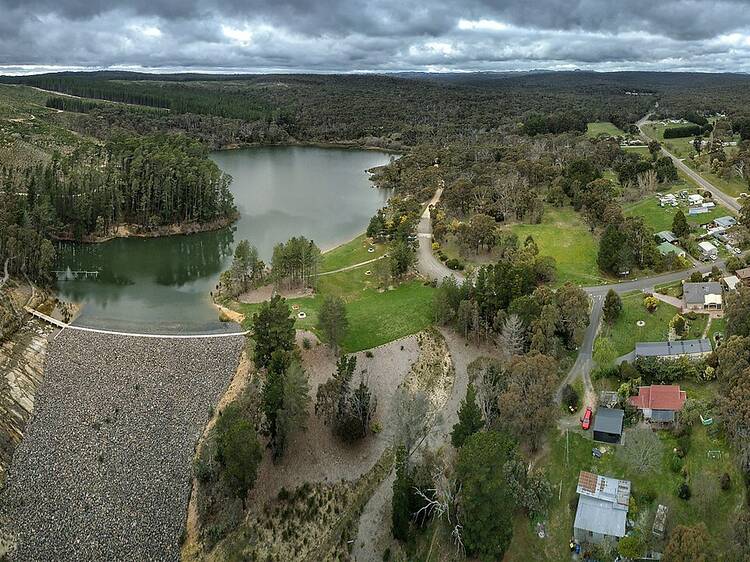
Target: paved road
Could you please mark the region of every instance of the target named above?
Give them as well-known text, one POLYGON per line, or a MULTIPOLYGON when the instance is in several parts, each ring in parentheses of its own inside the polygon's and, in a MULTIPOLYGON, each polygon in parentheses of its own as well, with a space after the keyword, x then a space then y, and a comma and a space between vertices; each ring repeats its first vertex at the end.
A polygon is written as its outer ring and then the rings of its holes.
MULTIPOLYGON (((726 194, 717 188, 684 163, 683 161, 667 150, 662 146, 662 153, 671 158, 676 167, 682 171, 703 189, 712 193, 713 199, 731 210, 737 212, 742 208, 736 199, 726 194)), ((647 141, 654 140, 645 133, 642 126, 647 123, 650 116, 649 114, 636 123, 642 135, 647 141)))
POLYGON ((435 194, 423 213, 419 222, 417 232, 419 243, 417 259, 418 270, 427 278, 440 282, 446 277, 452 276, 459 283, 463 281, 464 275, 450 269, 442 262, 435 257, 432 250, 432 226, 430 216, 430 208, 438 203, 442 194, 444 186, 441 181, 441 185, 437 190, 435 194))

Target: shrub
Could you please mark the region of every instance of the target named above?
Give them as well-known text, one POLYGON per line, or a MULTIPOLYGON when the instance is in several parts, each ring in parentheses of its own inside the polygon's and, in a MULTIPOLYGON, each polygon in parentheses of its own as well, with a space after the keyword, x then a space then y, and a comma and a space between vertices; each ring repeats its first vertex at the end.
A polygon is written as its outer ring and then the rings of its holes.
POLYGON ((726 472, 725 472, 721 475, 720 480, 720 485, 722 490, 726 491, 730 489, 731 485, 731 480, 730 475, 726 472))
POLYGON ((304 338, 302 344, 303 348, 306 350, 307 350, 311 349, 312 345, 310 339, 308 338, 304 338))
POLYGON ((562 396, 562 400, 564 404, 571 408, 576 409, 578 408, 579 400, 579 396, 575 389, 571 385, 567 384, 563 387, 562 396))
POLYGON ((689 486, 685 481, 678 486, 677 491, 677 496, 681 499, 686 500, 690 499, 692 494, 689 486))
POLYGON ((368 358, 373 358, 374 356, 373 352, 369 350, 365 352, 365 356, 368 358))
POLYGON ((644 298, 644 306, 648 312, 652 313, 655 312, 659 304, 659 300, 651 295, 644 298))
POLYGON ((676 474, 681 472, 683 466, 683 462, 682 458, 678 455, 674 454, 670 461, 670 470, 676 474))
POLYGON ((464 265, 460 260, 453 258, 446 261, 446 266, 451 269, 454 270, 463 270, 465 266, 464 265))

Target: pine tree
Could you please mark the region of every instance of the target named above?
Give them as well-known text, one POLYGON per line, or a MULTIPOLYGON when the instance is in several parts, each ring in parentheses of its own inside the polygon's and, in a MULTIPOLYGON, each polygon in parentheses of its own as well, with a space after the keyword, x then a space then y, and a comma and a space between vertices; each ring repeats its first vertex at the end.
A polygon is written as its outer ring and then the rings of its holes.
POLYGON ((459 421, 453 427, 451 435, 451 441, 454 447, 460 448, 468 437, 473 434, 482 429, 483 425, 482 414, 480 409, 476 401, 476 391, 474 385, 470 383, 467 389, 467 393, 465 398, 462 402, 458 414, 459 421))
POLYGON ((617 274, 622 267, 627 267, 627 263, 623 263, 624 251, 626 243, 625 236, 616 225, 610 223, 605 230, 600 241, 600 245, 598 255, 598 265, 604 271, 617 274))
POLYGON ((319 313, 317 327, 325 334, 334 353, 338 353, 339 347, 346 333, 348 326, 345 303, 339 296, 327 295, 324 300, 323 304, 319 313))
POLYGON ((684 238, 690 234, 690 228, 688 223, 684 214, 681 210, 678 210, 673 219, 672 228, 672 232, 679 238, 684 238))
POLYGON ((623 307, 621 298, 614 290, 610 289, 607 294, 603 306, 603 316, 605 321, 609 324, 613 324, 622 312, 623 307))
POLYGON ((294 319, 290 317, 291 312, 285 299, 276 294, 272 299, 262 305, 260 311, 253 316, 253 329, 255 342, 254 355, 255 365, 260 368, 268 366, 273 352, 278 350, 291 351, 294 345, 295 330, 294 325, 294 319))

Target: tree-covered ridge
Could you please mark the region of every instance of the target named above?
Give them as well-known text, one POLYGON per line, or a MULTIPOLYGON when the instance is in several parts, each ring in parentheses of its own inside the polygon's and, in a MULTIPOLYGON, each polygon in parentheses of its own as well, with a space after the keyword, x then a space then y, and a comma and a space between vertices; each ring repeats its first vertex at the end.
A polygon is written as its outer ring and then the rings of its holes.
POLYGON ((208 222, 233 218, 236 212, 229 186, 231 178, 222 172, 207 156, 206 146, 180 135, 151 135, 143 137, 128 137, 115 139, 93 150, 78 150, 66 158, 55 156, 49 164, 36 166, 25 171, 5 170, 0 178, 0 190, 11 193, 24 193, 24 213, 36 218, 41 234, 80 237, 87 235, 106 236, 118 225, 127 224, 150 228, 166 225, 208 222))

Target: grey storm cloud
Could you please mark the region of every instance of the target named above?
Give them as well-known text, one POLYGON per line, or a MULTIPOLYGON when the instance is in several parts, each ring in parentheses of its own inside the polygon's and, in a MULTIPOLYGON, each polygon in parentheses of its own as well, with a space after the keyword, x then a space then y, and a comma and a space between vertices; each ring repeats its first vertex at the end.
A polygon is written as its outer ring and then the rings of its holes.
POLYGON ((653 69, 750 72, 750 2, 743 0, 436 0, 417 2, 408 0, 131 0, 115 2, 102 0, 0 0, 0 72, 29 72, 58 68, 129 68, 150 70, 283 71, 511 70, 536 68, 653 69))

